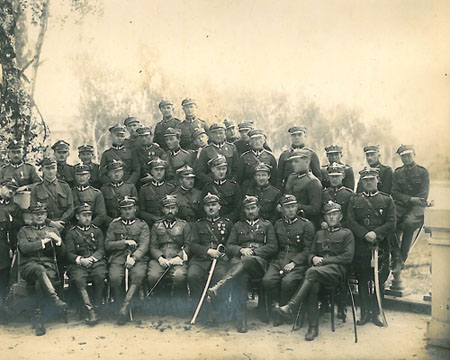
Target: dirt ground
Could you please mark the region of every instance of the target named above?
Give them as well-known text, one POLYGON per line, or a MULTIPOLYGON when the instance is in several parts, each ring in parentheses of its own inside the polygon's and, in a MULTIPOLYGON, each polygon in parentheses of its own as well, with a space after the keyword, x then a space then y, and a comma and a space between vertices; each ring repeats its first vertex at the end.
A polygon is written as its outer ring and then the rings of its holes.
POLYGON ((160 320, 155 318, 138 318, 133 322, 120 327, 110 322, 103 322, 92 328, 87 326, 80 320, 70 319, 69 323, 52 322, 47 325, 47 335, 40 337, 34 336, 31 325, 26 323, 17 323, 6 326, 0 326, 0 360, 37 359, 135 359, 321 359, 450 359, 450 352, 435 348, 427 349, 425 339, 428 315, 389 311, 387 315, 389 328, 378 328, 370 323, 358 329, 359 342, 355 345, 353 335, 353 325, 350 317, 345 324, 337 320, 335 334, 330 331, 329 313, 322 316, 318 339, 312 342, 304 341, 306 326, 292 334, 290 325, 284 325, 276 328, 263 323, 251 316, 249 320, 249 332, 245 334, 238 334, 232 324, 225 324, 215 329, 186 325, 185 320, 165 317, 160 320))

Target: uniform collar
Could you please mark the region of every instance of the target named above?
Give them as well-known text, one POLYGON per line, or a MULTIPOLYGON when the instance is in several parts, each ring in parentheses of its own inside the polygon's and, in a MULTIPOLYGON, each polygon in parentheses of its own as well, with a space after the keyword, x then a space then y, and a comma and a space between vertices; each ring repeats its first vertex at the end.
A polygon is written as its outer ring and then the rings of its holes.
POLYGON ((246 220, 247 224, 253 227, 254 226, 258 223, 260 219, 258 218, 259 219, 251 220, 246 220))
POLYGON ((45 228, 46 225, 44 224, 38 225, 34 224, 33 227, 35 230, 43 230, 41 229, 45 228))
POLYGON ((222 149, 224 147, 225 143, 225 141, 221 143, 217 143, 213 142, 211 144, 215 147, 219 149, 222 149))
POLYGON ((332 233, 337 231, 341 229, 341 225, 339 225, 334 227, 328 228, 328 232, 332 233))
POLYGON ((257 157, 258 157, 262 154, 264 150, 263 149, 261 150, 257 150, 251 149, 251 152, 257 157))
POLYGON ((303 149, 305 146, 306 145, 298 146, 291 145, 290 150, 292 152, 298 149, 303 149))
POLYGON ((164 185, 165 181, 161 181, 153 180, 151 181, 152 185, 154 185, 155 187, 159 187, 163 185, 164 185))
POLYGON ((196 119, 197 121, 197 117, 193 116, 195 117, 186 117, 185 120, 186 121, 191 123, 195 121, 196 119))
POLYGON ((287 217, 283 217, 284 222, 289 225, 291 225, 296 222, 297 222, 298 218, 296 216, 295 218, 291 220, 286 218, 287 217))
POLYGON ((17 164, 10 163, 11 166, 16 169, 22 166, 23 164, 23 162, 21 162, 17 164))
POLYGON ((224 180, 216 180, 212 181, 215 182, 213 183, 219 186, 221 186, 226 183, 227 179, 222 179, 224 180))
POLYGON ((297 178, 301 178, 307 175, 308 173, 308 171, 301 173, 296 173, 297 178))
POLYGON ((123 219, 121 220, 123 224, 128 226, 134 224, 136 221, 136 219, 126 220, 123 219))
POLYGON ((164 225, 166 229, 171 229, 175 226, 176 222, 176 220, 171 221, 165 220, 163 220, 164 225))
POLYGON ((334 192, 337 192, 341 190, 344 186, 342 185, 335 187, 331 187, 329 188, 333 189, 334 192))
POLYGON ((212 223, 214 223, 218 221, 219 219, 220 221, 220 216, 218 216, 213 218, 207 217, 206 220, 212 223))
POLYGON ((175 150, 170 150, 171 155, 174 156, 178 155, 180 153, 181 149, 181 147, 177 147, 179 148, 175 150))
POLYGON ((112 145, 111 147, 116 150, 123 150, 124 148, 124 144, 120 145, 118 145, 112 144, 112 145))
POLYGON ((3 205, 8 205, 11 201, 12 200, 7 200, 3 198, 0 197, 0 204, 3 205))
POLYGON ((172 115, 169 117, 164 117, 164 115, 162 121, 165 122, 166 122, 174 118, 174 116, 172 115))
POLYGON ((410 170, 411 169, 415 167, 416 165, 416 164, 414 161, 412 164, 408 165, 404 165, 406 169, 410 170))
POLYGON ((378 195, 379 191, 377 189, 376 191, 370 192, 363 192, 362 195, 366 197, 373 197, 377 195, 378 195))
POLYGON ((180 185, 180 189, 185 192, 188 192, 192 190, 193 189, 188 189, 186 188, 182 185, 180 185))
POLYGON ((124 184, 124 181, 119 181, 121 182, 115 183, 111 182, 111 184, 114 188, 118 188, 124 184))
POLYGON ((58 179, 56 178, 52 181, 47 180, 49 179, 44 179, 44 181, 45 183, 50 185, 54 185, 56 186, 58 179))
POLYGON ((80 185, 82 186, 77 186, 76 189, 81 192, 82 191, 84 191, 88 189, 89 187, 89 185, 80 185))
POLYGON ((260 191, 264 191, 265 190, 269 187, 270 183, 269 182, 265 185, 261 186, 259 186, 255 184, 255 188, 260 191))
POLYGON ((90 229, 91 227, 91 225, 85 226, 83 226, 77 225, 77 228, 83 231, 86 231, 90 229))

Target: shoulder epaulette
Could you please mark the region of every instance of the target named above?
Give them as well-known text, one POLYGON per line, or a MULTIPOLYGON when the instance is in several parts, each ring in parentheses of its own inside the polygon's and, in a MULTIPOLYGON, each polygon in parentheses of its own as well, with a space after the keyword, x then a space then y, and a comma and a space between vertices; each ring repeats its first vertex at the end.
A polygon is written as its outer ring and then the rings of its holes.
POLYGON ((346 190, 348 192, 354 193, 355 192, 351 189, 345 186, 343 186, 339 189, 346 190))
POLYGON ((251 150, 248 150, 244 152, 240 155, 242 156, 246 154, 251 152, 251 150))
POLYGON ((159 148, 161 146, 157 143, 152 143, 152 145, 159 148))
POLYGON ((95 228, 93 229, 98 229, 98 226, 94 224, 91 224, 91 227, 95 228))
POLYGON ((118 218, 114 218, 111 222, 117 222, 121 220, 121 217, 116 217, 118 218))
POLYGON ((264 151, 272 155, 274 155, 273 152, 267 149, 263 148, 263 152, 264 151))

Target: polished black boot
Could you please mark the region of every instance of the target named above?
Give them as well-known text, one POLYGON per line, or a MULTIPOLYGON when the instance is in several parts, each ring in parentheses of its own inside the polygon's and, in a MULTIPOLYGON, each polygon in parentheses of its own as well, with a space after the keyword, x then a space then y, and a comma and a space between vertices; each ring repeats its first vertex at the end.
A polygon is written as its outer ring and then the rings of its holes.
POLYGON ((54 304, 57 310, 64 313, 66 312, 67 304, 60 299, 55 290, 47 274, 48 273, 43 272, 38 275, 38 279, 41 290, 48 295, 54 304))
POLYGON ((80 289, 80 294, 85 308, 87 312, 87 317, 85 320, 88 325, 93 326, 98 323, 98 319, 93 306, 90 300, 88 293, 86 289, 80 289))
POLYGON ((237 332, 240 333, 246 333, 248 332, 247 319, 247 315, 246 302, 242 307, 241 314, 239 315, 242 315, 238 318, 237 325, 237 332))
POLYGON ((44 325, 42 316, 42 312, 41 308, 36 308, 34 314, 33 323, 33 327, 35 330, 35 335, 38 336, 42 336, 46 334, 46 330, 44 325))
POLYGON ((369 322, 370 322, 371 318, 371 314, 370 311, 364 308, 361 308, 361 318, 357 321, 357 325, 360 326, 364 325, 369 322))
POLYGON ((244 266, 243 262, 241 262, 236 265, 226 274, 224 278, 217 282, 213 287, 209 288, 207 292, 209 297, 212 299, 216 298, 219 294, 219 290, 229 282, 235 277, 242 273, 245 267, 244 266))
POLYGON ((283 317, 287 318, 291 318, 295 309, 300 305, 308 294, 310 289, 313 284, 313 282, 307 279, 305 279, 301 287, 293 296, 287 304, 281 307, 277 306, 274 307, 274 311, 283 317))
POLYGON ((118 322, 117 320, 118 325, 123 325, 126 323, 128 316, 128 312, 130 303, 134 295, 137 291, 138 290, 138 286, 134 284, 132 284, 128 290, 123 304, 122 305, 121 309, 119 311, 119 315, 118 322))

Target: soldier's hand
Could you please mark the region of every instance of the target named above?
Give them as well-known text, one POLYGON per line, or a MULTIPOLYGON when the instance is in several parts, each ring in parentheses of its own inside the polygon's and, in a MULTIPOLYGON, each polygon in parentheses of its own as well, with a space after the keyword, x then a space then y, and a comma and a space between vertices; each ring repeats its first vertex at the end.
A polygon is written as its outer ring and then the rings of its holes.
POLYGON ((46 244, 52 241, 53 240, 49 237, 47 237, 41 240, 42 246, 43 247, 45 247, 46 244))
POLYGON ((125 266, 129 269, 130 269, 134 266, 136 262, 134 258, 132 256, 128 256, 126 261, 125 266))
POLYGON ((183 265, 183 260, 178 256, 175 257, 169 260, 169 264, 172 265, 181 265, 179 266, 183 265))
POLYGON ((26 191, 29 190, 29 186, 27 185, 25 185, 20 187, 15 191, 19 193, 20 192, 26 191))
POLYGON ((317 266, 321 264, 323 260, 323 257, 315 256, 312 259, 312 261, 315 267, 316 266, 317 266))
POLYGON ((291 263, 286 264, 283 269, 284 269, 285 272, 289 272, 293 270, 296 264, 293 262, 289 262, 291 263))
POLYGON ((210 257, 215 258, 216 258, 216 259, 221 257, 222 255, 223 254, 218 251, 219 250, 213 249, 208 249, 207 253, 210 257))
POLYGON ((91 265, 98 261, 94 256, 91 256, 87 258, 91 264, 91 265))
POLYGON ((53 232, 49 232, 51 233, 48 233, 48 237, 54 242, 56 246, 61 246, 62 244, 62 240, 60 236, 53 232))
POLYGON ((375 241, 377 237, 376 233, 373 231, 369 231, 369 232, 365 234, 365 238, 368 242, 372 243, 375 242, 375 241))
POLYGON ((328 229, 328 225, 327 222, 323 221, 325 222, 321 222, 321 229, 324 230, 328 229))
POLYGON ((161 255, 158 259, 158 263, 164 268, 166 268, 170 266, 170 264, 168 260, 162 256, 161 255))
POLYGON ((421 198, 417 197, 411 197, 410 199, 410 203, 417 206, 422 206, 424 205, 424 201, 421 198))
POLYGON ((135 247, 137 244, 135 240, 129 239, 127 240, 125 240, 125 245, 129 247, 135 247))
POLYGON ((252 256, 253 254, 253 250, 250 248, 244 248, 240 249, 240 252, 242 256, 252 256))
POLYGON ((62 231, 64 229, 65 223, 64 221, 60 220, 52 220, 50 221, 50 225, 51 225, 57 229, 58 231, 62 231))
POLYGON ((88 268, 92 266, 92 264, 89 260, 89 258, 81 258, 80 260, 80 264, 84 267, 88 268))

